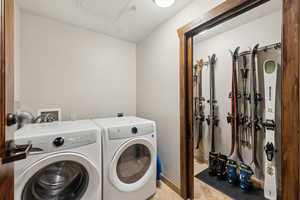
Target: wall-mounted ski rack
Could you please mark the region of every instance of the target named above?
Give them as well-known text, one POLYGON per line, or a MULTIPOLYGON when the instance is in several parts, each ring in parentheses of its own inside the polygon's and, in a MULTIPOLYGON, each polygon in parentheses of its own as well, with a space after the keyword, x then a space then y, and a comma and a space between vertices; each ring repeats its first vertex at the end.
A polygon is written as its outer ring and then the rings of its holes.
MULTIPOLYGON (((266 51, 272 49, 277 49, 281 48, 282 44, 280 43, 276 43, 274 44, 268 45, 260 48, 259 47, 257 51, 266 51)), ((239 56, 241 56, 250 55, 251 53, 251 51, 245 51, 239 54, 239 56)))

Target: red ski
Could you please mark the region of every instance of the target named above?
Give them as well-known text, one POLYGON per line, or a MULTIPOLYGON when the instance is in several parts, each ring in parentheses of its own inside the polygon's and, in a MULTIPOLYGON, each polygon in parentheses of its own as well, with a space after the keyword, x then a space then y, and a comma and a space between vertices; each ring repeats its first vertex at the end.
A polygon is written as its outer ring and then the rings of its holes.
POLYGON ((237 47, 234 52, 231 52, 232 56, 232 88, 230 98, 231 96, 231 114, 229 114, 227 120, 231 123, 232 143, 231 147, 231 151, 229 155, 229 159, 234 160, 239 160, 243 163, 243 160, 239 150, 240 145, 239 132, 239 123, 238 102, 238 96, 237 75, 238 59, 239 53, 239 47, 237 47))

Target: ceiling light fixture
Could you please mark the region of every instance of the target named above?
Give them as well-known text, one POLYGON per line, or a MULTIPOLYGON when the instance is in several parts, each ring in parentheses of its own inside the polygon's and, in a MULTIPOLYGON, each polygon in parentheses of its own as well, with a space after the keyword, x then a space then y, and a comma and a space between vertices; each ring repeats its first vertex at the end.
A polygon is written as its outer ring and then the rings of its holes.
POLYGON ((169 7, 175 3, 175 0, 153 0, 154 3, 158 6, 164 8, 169 7))

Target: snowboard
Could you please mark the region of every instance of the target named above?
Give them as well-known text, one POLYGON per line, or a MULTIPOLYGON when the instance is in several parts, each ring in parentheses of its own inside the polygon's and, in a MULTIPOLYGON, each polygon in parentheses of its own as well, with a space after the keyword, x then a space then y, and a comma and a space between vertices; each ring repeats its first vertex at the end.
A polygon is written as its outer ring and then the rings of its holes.
POLYGON ((276 135, 275 128, 276 127, 275 120, 275 110, 276 88, 278 64, 273 60, 266 60, 263 65, 264 73, 265 97, 265 119, 263 125, 265 128, 265 135, 266 133, 264 150, 265 152, 265 175, 264 190, 264 194, 265 198, 272 200, 276 200, 277 198, 276 166, 275 155, 276 150, 275 141, 275 133, 276 135))

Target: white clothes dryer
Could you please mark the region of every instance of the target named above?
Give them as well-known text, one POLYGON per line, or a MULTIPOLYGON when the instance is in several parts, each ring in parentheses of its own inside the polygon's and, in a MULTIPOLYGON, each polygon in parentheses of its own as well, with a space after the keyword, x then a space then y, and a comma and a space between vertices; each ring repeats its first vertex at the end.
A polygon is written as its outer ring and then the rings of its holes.
POLYGON ((29 142, 32 144, 32 148, 26 160, 22 160, 15 163, 15 200, 94 200, 101 200, 101 179, 101 138, 99 129, 91 120, 83 120, 81 121, 57 122, 42 124, 30 124, 15 132, 16 144, 24 144, 29 142))
POLYGON ((102 198, 105 200, 145 200, 155 194, 156 190, 156 139, 156 126, 155 122, 135 117, 121 117, 119 118, 97 119, 94 122, 102 129, 103 177, 103 194, 102 198))

